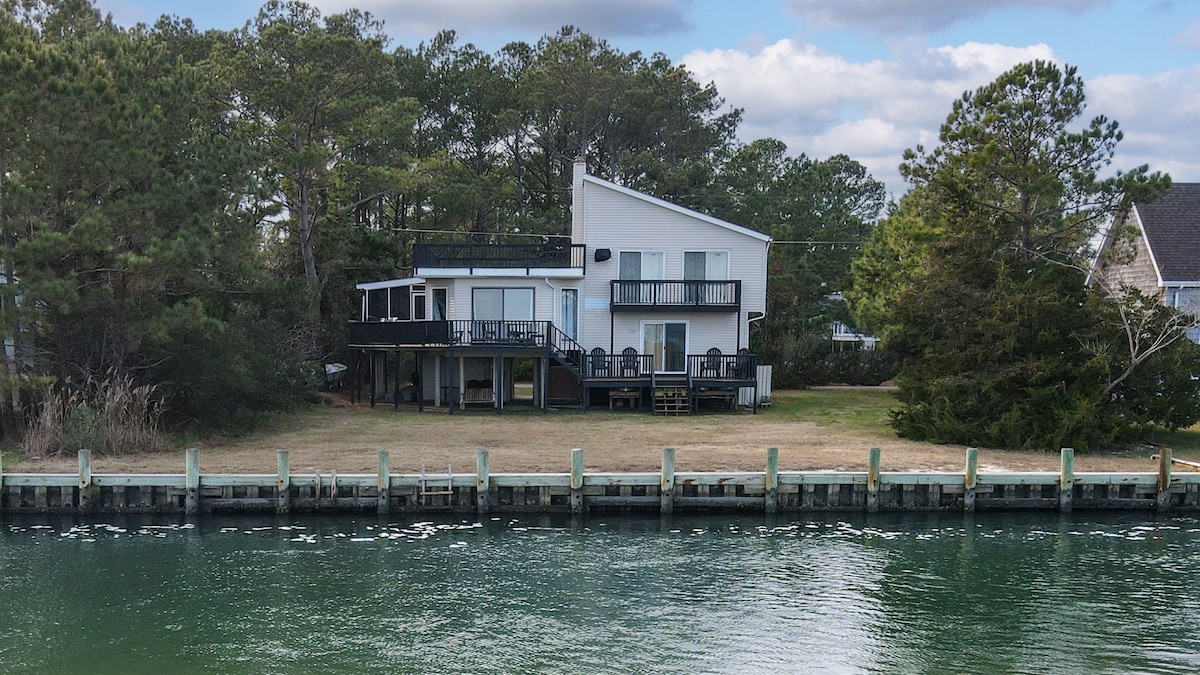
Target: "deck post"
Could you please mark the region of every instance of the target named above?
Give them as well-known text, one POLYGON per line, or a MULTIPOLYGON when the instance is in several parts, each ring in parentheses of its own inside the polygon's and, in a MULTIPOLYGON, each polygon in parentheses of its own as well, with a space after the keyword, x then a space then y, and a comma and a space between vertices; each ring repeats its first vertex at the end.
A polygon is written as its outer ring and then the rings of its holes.
POLYGON ((673 512, 673 500, 675 488, 675 448, 664 448, 662 455, 662 472, 660 484, 660 511, 664 514, 669 514, 673 512))
POLYGON ((875 447, 869 449, 866 491, 866 508, 868 512, 878 512, 879 502, 881 452, 879 448, 875 447))
POLYGON ((3 504, 3 455, 4 454, 0 453, 0 506, 4 505, 3 504))
POLYGON ((379 450, 379 473, 376 479, 376 512, 380 515, 386 515, 391 509, 391 455, 388 454, 388 450, 379 450))
POLYGON ((1157 481, 1157 509, 1161 511, 1169 510, 1171 498, 1170 492, 1172 463, 1172 450, 1169 448, 1163 448, 1159 454, 1159 461, 1157 481))
POLYGON ((476 483, 476 502, 477 512, 481 514, 487 513, 489 509, 490 493, 490 457, 488 449, 478 449, 477 454, 476 483))
POLYGON ((975 509, 975 501, 978 472, 978 448, 968 448, 966 451, 966 464, 964 478, 964 499, 963 506, 965 512, 973 512, 975 509))
POLYGON ((1073 505, 1073 496, 1075 479, 1074 476, 1074 450, 1071 448, 1061 448, 1061 468, 1059 502, 1061 512, 1071 512, 1073 505))
POLYGON ((584 469, 583 448, 574 448, 571 452, 570 501, 570 509, 573 514, 578 514, 583 512, 584 502, 583 492, 584 478, 584 469))
POLYGON ((185 453, 185 514, 195 514, 199 509, 200 491, 199 452, 198 448, 188 448, 185 453))
POLYGON ((90 450, 81 448, 78 452, 79 476, 79 485, 78 508, 80 512, 86 512, 90 509, 92 486, 92 479, 91 456, 90 450))
POLYGON ((276 513, 287 513, 290 509, 290 469, 289 450, 277 450, 276 513))
POLYGON ((769 514, 774 514, 778 509, 778 488, 779 482, 778 473, 779 469, 778 462, 778 448, 767 448, 767 455, 766 470, 764 478, 764 504, 765 512, 769 514))

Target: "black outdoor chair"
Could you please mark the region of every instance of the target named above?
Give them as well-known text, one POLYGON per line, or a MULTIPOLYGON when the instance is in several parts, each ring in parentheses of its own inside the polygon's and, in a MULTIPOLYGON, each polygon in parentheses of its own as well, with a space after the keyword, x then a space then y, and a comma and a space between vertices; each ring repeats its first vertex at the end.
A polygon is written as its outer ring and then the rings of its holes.
POLYGON ((592 377, 611 377, 611 363, 602 347, 596 347, 591 350, 590 357, 590 371, 592 377))
POLYGON ((722 369, 722 354, 720 349, 716 347, 712 347, 707 351, 705 356, 701 363, 700 374, 701 378, 707 377, 720 378, 722 369))
POLYGON ((638 351, 633 347, 627 347, 622 352, 620 360, 620 376, 624 378, 630 378, 639 376, 638 351))

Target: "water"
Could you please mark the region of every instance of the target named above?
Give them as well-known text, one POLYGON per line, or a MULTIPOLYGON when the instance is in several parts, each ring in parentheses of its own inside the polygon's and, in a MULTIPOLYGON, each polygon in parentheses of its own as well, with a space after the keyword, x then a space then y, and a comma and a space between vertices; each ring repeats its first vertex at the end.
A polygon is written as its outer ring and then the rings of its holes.
POLYGON ((1200 672, 1200 520, 1126 514, 1029 514, 830 516, 796 520, 722 516, 666 520, 617 517, 580 521, 504 516, 472 521, 354 518, 206 518, 189 523, 173 518, 73 519, 10 517, 0 521, 0 671, 73 673, 512 672, 1058 672, 1200 672))

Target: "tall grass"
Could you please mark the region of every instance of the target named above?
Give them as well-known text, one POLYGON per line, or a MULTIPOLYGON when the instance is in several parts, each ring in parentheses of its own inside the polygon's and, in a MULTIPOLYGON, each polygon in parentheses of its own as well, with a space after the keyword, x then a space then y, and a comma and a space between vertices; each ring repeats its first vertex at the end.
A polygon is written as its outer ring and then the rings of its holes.
POLYGON ((163 411, 162 403, 153 385, 136 386, 130 376, 111 376, 104 378, 90 378, 81 386, 64 386, 47 389, 41 407, 21 445, 23 451, 30 456, 59 456, 71 454, 83 448, 108 456, 156 451, 162 448, 163 441, 159 433, 159 421, 163 411))

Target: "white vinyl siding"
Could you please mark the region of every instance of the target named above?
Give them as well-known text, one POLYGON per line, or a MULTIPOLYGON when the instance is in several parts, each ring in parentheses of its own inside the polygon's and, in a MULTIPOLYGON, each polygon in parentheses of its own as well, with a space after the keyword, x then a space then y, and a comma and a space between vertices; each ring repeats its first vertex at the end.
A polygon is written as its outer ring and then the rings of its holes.
MULTIPOLYGON (((748 346, 749 312, 765 313, 767 243, 737 231, 629 195, 596 182, 585 181, 583 205, 587 242, 588 260, 586 274, 581 286, 581 342, 588 348, 599 346, 617 351, 630 346, 642 348, 640 320, 688 321, 690 349, 702 352, 715 345, 726 353, 736 353, 738 348, 748 346), (687 253, 704 253, 705 276, 717 276, 724 267, 726 279, 741 281, 741 314, 729 312, 655 314, 633 313, 609 314, 610 281, 622 278, 620 252, 662 252, 662 279, 683 280, 696 273, 697 257, 687 264, 687 253), (590 256, 597 249, 610 249, 614 254, 610 260, 596 263, 590 256)), ((639 269, 639 278, 649 278, 639 269)), ((638 262, 639 266, 645 262, 644 255, 638 262)))

